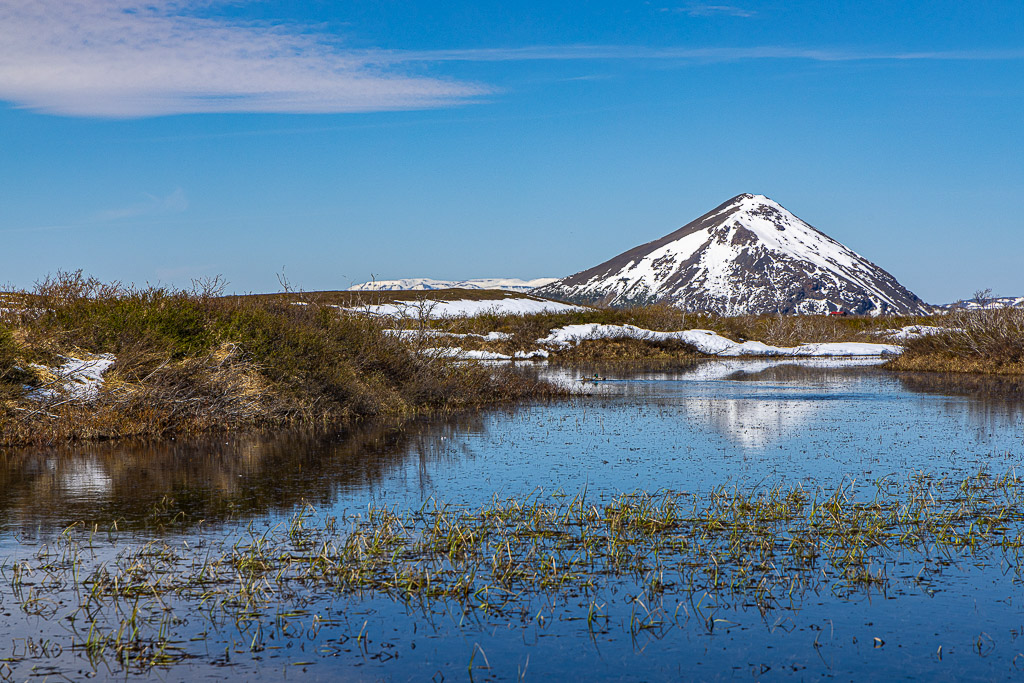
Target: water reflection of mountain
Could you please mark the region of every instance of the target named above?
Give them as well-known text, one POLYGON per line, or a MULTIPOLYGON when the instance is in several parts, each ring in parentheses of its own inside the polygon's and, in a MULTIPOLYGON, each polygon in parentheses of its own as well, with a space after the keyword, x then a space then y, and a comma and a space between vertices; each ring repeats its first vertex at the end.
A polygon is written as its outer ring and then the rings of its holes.
POLYGON ((835 398, 863 397, 858 386, 869 376, 877 377, 869 368, 880 363, 881 359, 847 359, 731 360, 709 362, 665 378, 697 383, 680 397, 682 408, 688 419, 704 428, 717 432, 745 450, 758 450, 785 439, 836 408, 835 398))
POLYGON ((215 521, 288 510, 304 500, 318 506, 328 506, 341 491, 372 491, 374 483, 391 475, 398 468, 408 469, 423 488, 428 485, 426 463, 461 456, 454 435, 482 430, 483 416, 470 414, 442 422, 419 421, 402 425, 376 425, 332 435, 289 432, 212 437, 146 443, 123 441, 50 449, 15 450, 0 453, 0 525, 28 530, 40 526, 63 526, 80 520, 107 526, 116 520, 121 527, 151 527, 182 512, 192 519, 215 521), (409 467, 413 458, 419 460, 419 467, 409 467))
POLYGON ((687 416, 697 423, 721 434, 744 449, 762 449, 793 435, 814 422, 856 419, 855 415, 845 415, 843 402, 872 400, 887 392, 932 395, 945 413, 973 427, 975 441, 983 443, 993 434, 1013 428, 1024 436, 1024 378, 933 373, 895 373, 854 363, 822 363, 763 361, 726 361, 697 368, 678 378, 698 381, 715 380, 707 392, 696 392, 683 398, 682 404, 687 416))
POLYGON ((779 441, 813 419, 820 410, 822 402, 803 399, 792 400, 736 399, 690 397, 683 400, 683 407, 688 418, 721 434, 745 449, 762 449, 774 442, 779 441))

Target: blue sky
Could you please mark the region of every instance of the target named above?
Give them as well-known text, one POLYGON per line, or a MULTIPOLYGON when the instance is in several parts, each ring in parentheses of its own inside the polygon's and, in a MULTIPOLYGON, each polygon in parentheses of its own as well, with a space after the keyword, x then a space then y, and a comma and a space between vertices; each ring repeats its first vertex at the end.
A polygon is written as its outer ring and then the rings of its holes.
POLYGON ((927 301, 944 303, 989 286, 999 294, 1024 294, 1024 5, 1020 2, 543 2, 222 2, 215 0, 0 0, 0 282, 23 287, 58 269, 81 269, 104 280, 187 286, 192 278, 222 274, 236 291, 273 291, 280 271, 302 289, 337 289, 375 277, 537 277, 567 275, 671 231, 740 192, 762 193, 883 267, 927 301))

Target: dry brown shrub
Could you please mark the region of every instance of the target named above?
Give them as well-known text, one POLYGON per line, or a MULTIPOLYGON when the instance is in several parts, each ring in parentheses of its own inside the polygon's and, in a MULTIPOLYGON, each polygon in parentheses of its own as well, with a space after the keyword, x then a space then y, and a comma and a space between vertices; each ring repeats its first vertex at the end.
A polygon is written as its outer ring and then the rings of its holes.
POLYGON ((936 370, 954 372, 987 372, 1001 374, 1019 374, 1024 366, 1024 309, 1019 308, 988 310, 956 310, 932 323, 945 329, 941 333, 927 335, 907 341, 904 355, 890 365, 895 369, 936 370))

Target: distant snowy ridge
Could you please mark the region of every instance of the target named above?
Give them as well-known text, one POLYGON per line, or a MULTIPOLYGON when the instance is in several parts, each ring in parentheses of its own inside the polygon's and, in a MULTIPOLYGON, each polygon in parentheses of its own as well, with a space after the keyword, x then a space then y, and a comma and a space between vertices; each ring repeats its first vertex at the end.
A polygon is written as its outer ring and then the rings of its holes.
POLYGON ((663 303, 694 311, 708 311, 726 315, 777 313, 821 314, 838 311, 860 314, 929 314, 931 309, 887 272, 803 221, 764 195, 741 194, 669 235, 634 248, 592 268, 533 290, 534 294, 583 304, 598 303, 615 306, 663 303))
POLYGON ((427 278, 409 278, 393 280, 377 280, 351 286, 348 291, 420 291, 457 288, 464 289, 493 289, 526 293, 531 290, 554 282, 557 278, 540 278, 529 280, 525 280, 514 278, 483 278, 463 280, 438 280, 427 278))
POLYGON ((946 310, 958 309, 973 310, 990 310, 1008 308, 1015 308, 1024 307, 1024 297, 989 297, 978 300, 962 300, 949 304, 947 304, 937 307, 946 310))
POLYGON ((582 307, 528 296, 497 299, 471 300, 436 300, 398 301, 389 303, 349 308, 349 310, 380 316, 417 319, 422 318, 435 319, 478 316, 484 314, 507 315, 525 315, 543 313, 557 313, 586 310, 582 307))

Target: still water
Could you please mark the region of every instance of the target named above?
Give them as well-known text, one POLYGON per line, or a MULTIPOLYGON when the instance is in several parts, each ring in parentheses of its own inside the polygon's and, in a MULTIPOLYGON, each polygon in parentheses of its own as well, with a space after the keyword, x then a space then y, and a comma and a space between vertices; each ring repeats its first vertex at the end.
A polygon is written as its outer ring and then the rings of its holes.
MULTIPOLYGON (((472 509, 497 499, 528 496, 555 501, 585 493, 587 500, 602 501, 623 492, 664 490, 699 494, 724 485, 743 490, 801 483, 810 490, 849 484, 870 494, 872 483, 887 478, 900 482, 916 472, 947 480, 1024 468, 1024 405, 1020 385, 1008 380, 893 374, 862 362, 721 361, 677 371, 536 370, 586 391, 588 396, 398 426, 380 425, 329 435, 281 433, 143 444, 129 442, 7 452, 0 455, 0 550, 6 571, 0 579, 0 655, 14 680, 37 674, 123 678, 127 673, 115 662, 92 662, 72 647, 65 620, 76 604, 67 596, 41 614, 26 614, 12 592, 9 567, 50 545, 69 524, 108 532, 115 527, 118 548, 153 540, 199 547, 210 538, 240 537, 283 524, 308 503, 318 518, 352 519, 371 506, 410 511, 437 502, 472 509)), ((604 626, 595 633, 586 623, 591 596, 534 597, 515 619, 465 613, 457 604, 436 602, 416 607, 377 594, 298 596, 309 614, 329 615, 325 625, 300 636, 282 636, 281 646, 252 653, 228 624, 209 629, 183 604, 178 636, 189 657, 171 666, 127 674, 160 680, 220 678, 359 680, 543 680, 556 676, 606 680, 877 678, 1010 679, 1024 674, 1024 589, 1004 556, 949 561, 940 576, 922 585, 914 558, 896 558, 887 591, 838 596, 826 588, 768 615, 739 602, 718 606, 720 629, 679 616, 683 598, 665 597, 676 618, 638 633, 629 626, 638 608, 629 582, 609 583, 599 594, 604 626)))

